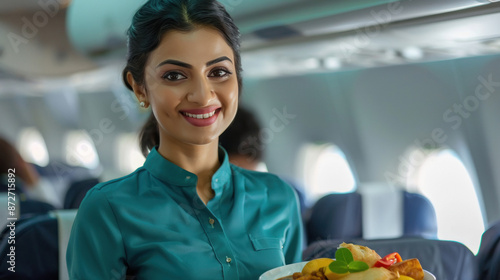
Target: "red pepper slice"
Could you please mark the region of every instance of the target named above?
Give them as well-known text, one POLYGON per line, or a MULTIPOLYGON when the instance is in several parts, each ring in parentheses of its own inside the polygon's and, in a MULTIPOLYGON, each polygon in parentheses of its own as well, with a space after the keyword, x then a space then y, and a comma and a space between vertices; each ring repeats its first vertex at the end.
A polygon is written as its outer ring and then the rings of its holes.
POLYGON ((387 268, 391 266, 393 264, 400 262, 402 262, 402 259, 400 255, 396 252, 389 254, 383 258, 379 260, 375 263, 373 267, 382 267, 387 268))

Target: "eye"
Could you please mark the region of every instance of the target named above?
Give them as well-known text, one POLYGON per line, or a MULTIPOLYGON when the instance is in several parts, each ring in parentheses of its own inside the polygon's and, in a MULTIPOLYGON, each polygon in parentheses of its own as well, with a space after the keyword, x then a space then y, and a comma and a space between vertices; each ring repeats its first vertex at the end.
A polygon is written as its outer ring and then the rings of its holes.
POLYGON ((210 72, 209 77, 215 77, 217 78, 226 77, 232 74, 231 72, 223 68, 216 68, 210 72))
POLYGON ((179 72, 171 71, 173 72, 168 72, 163 75, 162 78, 169 81, 177 81, 181 80, 186 79, 186 76, 179 72))

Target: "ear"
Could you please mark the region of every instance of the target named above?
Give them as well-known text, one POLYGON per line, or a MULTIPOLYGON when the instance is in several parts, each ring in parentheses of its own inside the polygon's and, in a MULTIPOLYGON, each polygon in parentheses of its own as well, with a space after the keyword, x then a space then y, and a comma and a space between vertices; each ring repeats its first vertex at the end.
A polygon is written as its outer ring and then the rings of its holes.
POLYGON ((129 72, 127 72, 127 80, 128 82, 131 86, 133 90, 135 95, 139 102, 144 102, 145 104, 145 108, 149 107, 149 104, 147 94, 145 90, 144 86, 140 85, 134 80, 133 75, 129 72))

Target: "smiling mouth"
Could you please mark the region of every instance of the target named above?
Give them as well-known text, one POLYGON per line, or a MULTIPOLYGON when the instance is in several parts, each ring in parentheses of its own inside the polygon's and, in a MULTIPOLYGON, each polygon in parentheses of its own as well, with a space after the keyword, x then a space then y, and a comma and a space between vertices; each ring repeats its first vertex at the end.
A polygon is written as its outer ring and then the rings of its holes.
POLYGON ((198 119, 206 119, 210 118, 216 114, 220 109, 220 108, 209 113, 201 114, 193 114, 185 112, 181 112, 183 115, 191 118, 198 119))

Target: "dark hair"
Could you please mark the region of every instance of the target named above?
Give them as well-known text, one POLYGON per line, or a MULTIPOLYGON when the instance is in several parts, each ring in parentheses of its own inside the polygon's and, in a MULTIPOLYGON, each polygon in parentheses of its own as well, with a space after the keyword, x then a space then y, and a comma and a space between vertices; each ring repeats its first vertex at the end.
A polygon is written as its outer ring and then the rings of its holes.
MULTIPOLYGON (((222 4, 214 0, 149 0, 136 13, 132 19, 132 23, 127 33, 128 37, 128 53, 127 64, 122 73, 122 78, 128 89, 133 90, 127 79, 127 72, 131 73, 135 82, 146 88, 144 83, 146 72, 145 66, 150 53, 158 47, 162 37, 166 32, 174 30, 187 32, 201 26, 214 28, 219 31, 233 51, 239 92, 242 88, 240 48, 240 34, 238 29, 222 4)), ((157 122, 152 112, 140 134, 140 143, 142 152, 145 156, 154 146, 159 145, 159 135, 157 122)))
POLYGON ((16 169, 16 173, 18 177, 25 181, 29 176, 28 172, 23 165, 24 160, 16 148, 8 141, 0 136, 0 174, 7 174, 9 169, 16 169))
POLYGON ((264 147, 260 135, 261 127, 255 116, 251 111, 240 105, 233 121, 223 134, 221 134, 219 138, 219 144, 224 147, 229 155, 236 154, 246 156, 258 161, 262 160, 264 147))
POLYGON ((15 147, 6 140, 0 137, 0 154, 2 155, 0 158, 0 174, 7 174, 8 169, 13 168, 18 168, 17 163, 20 157, 20 156, 15 147))

